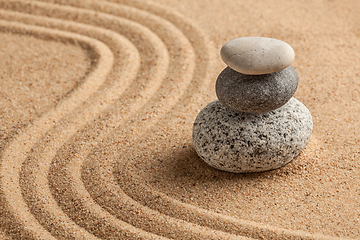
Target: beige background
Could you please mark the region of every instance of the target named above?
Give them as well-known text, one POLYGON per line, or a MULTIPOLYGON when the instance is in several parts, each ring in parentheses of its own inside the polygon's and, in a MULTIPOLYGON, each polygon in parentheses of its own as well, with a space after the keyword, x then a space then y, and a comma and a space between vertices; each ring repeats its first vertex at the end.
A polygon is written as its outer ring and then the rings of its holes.
POLYGON ((251 1, 157 0, 153 2, 128 0, 96 1, 55 0, 25 1, 0 1, 0 235, 0 239, 98 239, 166 239, 281 239, 298 237, 302 239, 359 238, 360 210, 360 52, 360 1, 291 1, 287 0, 251 1), (196 155, 191 138, 192 124, 198 112, 208 103, 216 98, 214 87, 217 76, 225 66, 218 54, 221 46, 232 39, 244 36, 260 36, 280 39, 288 43, 294 48, 296 56, 293 66, 299 74, 299 87, 294 96, 308 107, 313 116, 314 130, 308 146, 299 156, 282 169, 256 174, 234 174, 218 171, 208 166, 196 155))

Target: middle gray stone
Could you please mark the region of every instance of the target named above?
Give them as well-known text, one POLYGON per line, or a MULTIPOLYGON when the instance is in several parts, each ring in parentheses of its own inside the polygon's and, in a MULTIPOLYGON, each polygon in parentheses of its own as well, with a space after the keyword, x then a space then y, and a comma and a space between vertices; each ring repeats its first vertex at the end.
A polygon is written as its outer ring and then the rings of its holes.
POLYGON ((294 94, 298 85, 298 76, 295 70, 292 66, 290 66, 280 71, 268 74, 258 75, 248 75, 237 72, 229 67, 225 68, 220 74, 216 83, 216 93, 219 100, 223 105, 233 110, 241 112, 255 113, 268 112, 276 109, 284 105, 294 94))

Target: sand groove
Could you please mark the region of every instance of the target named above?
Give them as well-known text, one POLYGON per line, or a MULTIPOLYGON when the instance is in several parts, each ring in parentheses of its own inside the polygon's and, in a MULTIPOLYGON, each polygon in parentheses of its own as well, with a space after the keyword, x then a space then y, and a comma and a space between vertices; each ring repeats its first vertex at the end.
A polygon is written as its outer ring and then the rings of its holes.
MULTIPOLYGON (((39 193, 44 192, 40 190, 43 190, 43 188, 39 188, 38 186, 33 189, 31 190, 35 190, 36 193, 36 190, 39 190, 39 193)), ((111 90, 113 91, 120 90, 122 89, 118 89, 121 87, 118 86, 117 88, 113 89, 111 90)), ((56 214, 52 214, 49 216, 57 216, 56 214)), ((42 196, 43 199, 48 199, 50 198, 46 198, 45 196, 45 198, 42 196)), ((37 197, 39 197, 38 194, 34 195, 37 197)), ((37 181, 33 182, 36 186, 36 182, 37 181)), ((131 45, 130 48, 128 45, 128 49, 129 48, 131 49, 131 45)), ((127 66, 125 67, 129 68, 129 66, 127 66)), ((32 164, 28 165, 31 166, 31 165, 32 164)), ((30 183, 32 182, 31 180, 30 183)), ((48 221, 43 221, 46 222, 48 221)), ((62 221, 57 221, 60 222, 62 221)), ((120 40, 119 42, 121 42, 120 40)), ((128 70, 130 69, 126 69, 128 70)), ((123 69, 122 71, 124 71, 123 69)), ((114 97, 113 95, 112 97, 114 97)), ((52 222, 51 220, 50 222, 52 222)), ((70 230, 69 232, 71 232, 70 230)), ((125 45, 126 47, 126 44, 125 45)), ((131 58, 130 59, 131 61, 131 58)), ((161 67, 161 64, 160 65, 161 67)))
POLYGON ((8 28, 15 33, 24 33, 42 36, 52 39, 57 38, 69 41, 73 41, 84 44, 92 48, 99 56, 97 63, 96 69, 89 75, 87 80, 70 96, 68 101, 63 102, 44 116, 26 128, 23 133, 18 136, 4 151, 3 156, 1 170, 1 185, 3 204, 7 206, 7 211, 19 221, 19 225, 25 225, 30 233, 22 233, 20 234, 36 236, 42 234, 48 238, 52 238, 35 219, 30 213, 26 205, 22 200, 21 191, 18 184, 19 180, 19 172, 27 152, 29 152, 34 141, 43 134, 46 130, 51 128, 65 113, 72 110, 80 103, 88 98, 104 81, 112 66, 113 56, 110 50, 107 46, 96 40, 83 36, 57 30, 53 30, 11 22, 1 21, 2 28, 8 28))
MULTIPOLYGON (((34 184, 35 185, 30 187, 36 190, 34 192, 40 191, 38 192, 41 193, 41 191, 40 189, 42 189, 41 182, 37 183, 39 182, 35 181, 34 184)), ((85 117, 80 114, 80 119, 84 119, 85 117)), ((92 108, 91 112, 94 112, 94 106, 92 106, 92 108)), ((44 157, 44 159, 50 159, 52 158, 44 157)), ((112 93, 112 97, 115 98, 116 98, 116 94, 115 97, 112 93)), ((29 163, 30 169, 32 164, 30 164, 29 163)), ((71 131, 68 131, 68 133, 70 132, 71 134, 71 131)), ((24 175, 27 177, 29 176, 24 175)), ((35 165, 37 164, 35 163, 34 163, 35 165)), ((43 177, 46 178, 46 176, 43 177)), ((72 128, 75 129, 77 128, 72 128)), ((47 172, 46 170, 45 173, 47 172)), ((114 90, 113 88, 112 90, 114 90)), ((76 125, 75 123, 74 125, 76 125)), ((29 182, 31 182, 30 180, 29 182)), ((46 222, 45 220, 44 222, 46 222)))
MULTIPOLYGON (((45 169, 39 169, 43 176, 35 176, 38 171, 35 171, 37 165, 39 164, 35 161, 30 161, 27 168, 25 168, 23 175, 25 176, 23 181, 26 183, 24 189, 28 189, 27 192, 30 193, 28 199, 29 202, 34 202, 35 204, 33 204, 35 209, 33 212, 42 212, 42 215, 46 215, 43 218, 37 217, 41 219, 44 225, 48 224, 55 221, 46 217, 46 216, 56 216, 60 215, 58 211, 51 211, 51 207, 49 207, 50 211, 44 206, 48 205, 52 197, 48 194, 44 193, 44 189, 48 187, 43 185, 41 180, 46 181, 46 164, 47 162, 42 159, 47 159, 51 160, 51 158, 46 157, 42 156, 41 163, 45 169), (37 204, 38 200, 36 199, 47 199, 46 203, 37 204), (26 173, 31 172, 28 174, 26 173), (32 167, 35 166, 35 168, 32 167)), ((112 94, 109 95, 109 91, 108 92, 108 99, 101 99, 102 106, 107 105, 103 103, 111 102, 111 98, 116 99, 116 95, 112 94)), ((113 87, 110 92, 111 93, 115 92, 119 92, 116 94, 121 94, 121 86, 116 86, 115 83, 113 87)), ((81 120, 87 119, 84 114, 79 114, 81 120)), ((44 150, 44 154, 49 154, 50 148, 44 150)), ((75 122, 72 127, 73 131, 75 130, 74 126, 78 126, 75 124, 80 124, 75 122)), ((72 130, 68 130, 66 134, 71 135, 72 130)), ((54 144, 51 146, 54 148, 60 142, 58 142, 54 144)), ((96 110, 93 105, 92 113, 96 110)), ((60 236, 67 237, 64 233, 60 236)), ((44 145, 48 145, 52 142, 48 143, 44 143, 44 145)), ((61 222, 59 219, 55 222, 61 222)), ((126 48, 131 49, 131 46, 126 48)), ((122 71, 126 71, 123 68, 122 71)), ((52 229, 50 226, 48 229, 52 229)), ((116 226, 119 228, 121 226, 116 226)), ((50 162, 47 163, 50 164, 50 162)))
POLYGON ((166 8, 136 0, 114 0, 108 1, 44 0, 36 1, 0 0, 0 30, 18 34, 25 34, 48 40, 74 44, 89 52, 93 67, 83 83, 61 100, 55 108, 49 110, 21 131, 4 150, 0 162, 0 202, 4 207, 0 209, 0 238, 29 239, 262 239, 266 236, 270 239, 339 239, 331 237, 278 228, 236 218, 202 209, 170 197, 145 184, 132 168, 139 161, 147 161, 148 153, 133 153, 138 145, 161 138, 152 136, 165 134, 164 129, 179 119, 179 115, 198 111, 198 105, 194 104, 212 82, 212 61, 215 52, 210 42, 188 19, 166 8))

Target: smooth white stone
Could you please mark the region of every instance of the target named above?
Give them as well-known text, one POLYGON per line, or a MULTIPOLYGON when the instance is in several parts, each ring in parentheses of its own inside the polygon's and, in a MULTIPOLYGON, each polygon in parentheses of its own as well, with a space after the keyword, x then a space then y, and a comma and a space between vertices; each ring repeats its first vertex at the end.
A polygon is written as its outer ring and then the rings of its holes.
POLYGON ((222 59, 229 67, 238 72, 250 75, 258 75, 276 72, 284 69, 291 65, 295 57, 294 51, 290 45, 278 39, 259 37, 245 37, 239 38, 230 41, 223 46, 220 53, 222 59))

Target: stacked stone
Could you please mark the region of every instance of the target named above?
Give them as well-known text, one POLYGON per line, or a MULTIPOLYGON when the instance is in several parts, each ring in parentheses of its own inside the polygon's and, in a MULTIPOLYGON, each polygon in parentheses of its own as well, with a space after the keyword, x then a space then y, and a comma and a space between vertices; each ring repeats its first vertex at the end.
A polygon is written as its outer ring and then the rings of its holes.
POLYGON ((195 149, 199 156, 212 167, 229 172, 241 173, 266 171, 279 168, 287 164, 301 152, 309 141, 313 126, 311 114, 304 104, 293 97, 298 85, 298 76, 291 64, 295 58, 295 54, 291 46, 284 42, 276 39, 257 37, 246 37, 232 40, 224 45, 221 51, 221 57, 228 66, 219 75, 216 84, 216 92, 218 99, 207 105, 198 115, 193 125, 193 141, 195 149))

